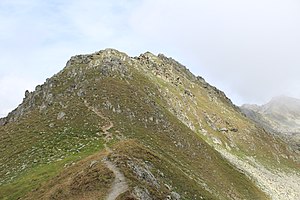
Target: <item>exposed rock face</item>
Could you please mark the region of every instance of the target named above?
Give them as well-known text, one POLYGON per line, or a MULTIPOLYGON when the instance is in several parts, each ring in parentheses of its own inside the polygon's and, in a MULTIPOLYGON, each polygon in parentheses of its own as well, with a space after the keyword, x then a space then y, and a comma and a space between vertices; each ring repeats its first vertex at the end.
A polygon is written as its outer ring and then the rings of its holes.
POLYGON ((148 190, 143 188, 135 187, 133 191, 133 196, 138 200, 152 200, 152 199, 148 190))
POLYGON ((144 163, 142 164, 145 166, 141 166, 138 164, 130 162, 129 164, 128 162, 128 166, 132 169, 134 173, 137 177, 139 179, 142 181, 145 181, 151 185, 157 188, 160 188, 160 186, 156 178, 151 172, 148 165, 144 163))
POLYGON ((6 118, 0 118, 0 126, 4 126, 6 123, 6 118))

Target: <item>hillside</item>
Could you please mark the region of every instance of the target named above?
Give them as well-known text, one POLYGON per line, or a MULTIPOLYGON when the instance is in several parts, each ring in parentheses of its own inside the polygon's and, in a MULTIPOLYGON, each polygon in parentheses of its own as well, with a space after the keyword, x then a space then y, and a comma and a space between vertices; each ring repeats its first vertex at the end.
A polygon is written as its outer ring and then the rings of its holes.
POLYGON ((266 104, 261 106, 255 105, 251 105, 247 104, 242 106, 241 109, 243 113, 257 123, 261 125, 266 129, 280 136, 284 139, 291 144, 292 148, 296 151, 300 152, 300 100, 293 98, 285 96, 280 96, 274 98, 266 104))
POLYGON ((113 49, 107 49, 92 54, 75 56, 70 59, 64 69, 31 92, 26 91, 24 101, 5 118, 0 120, 0 199, 300 199, 299 154, 290 150, 286 143, 258 126, 242 114, 221 91, 207 83, 203 78, 194 76, 188 69, 176 61, 161 54, 157 56, 147 52, 137 57, 132 57, 113 49))

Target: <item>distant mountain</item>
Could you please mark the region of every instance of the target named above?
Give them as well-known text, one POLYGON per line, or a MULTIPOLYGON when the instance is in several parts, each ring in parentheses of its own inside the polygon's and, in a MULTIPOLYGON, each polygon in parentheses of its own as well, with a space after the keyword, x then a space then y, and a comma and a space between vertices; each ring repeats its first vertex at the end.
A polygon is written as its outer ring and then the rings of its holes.
POLYGON ((70 59, 64 69, 36 87, 34 92, 26 91, 23 102, 6 117, 0 120, 0 199, 46 199, 57 200, 61 199, 150 200, 190 200, 213 199, 232 200, 247 199, 252 200, 271 199, 300 200, 300 183, 299 154, 290 150, 288 145, 281 139, 268 132, 245 117, 223 92, 207 83, 203 78, 194 76, 187 68, 176 61, 161 54, 157 55, 147 52, 135 58, 113 49, 107 49, 92 54, 75 56, 70 59))
POLYGON ((300 100, 295 98, 284 96, 277 96, 279 97, 274 97, 271 101, 266 104, 261 106, 255 105, 251 105, 247 104, 242 106, 241 107, 242 112, 250 118, 270 131, 275 133, 281 136, 286 139, 293 144, 294 148, 299 151, 300 149, 300 100))

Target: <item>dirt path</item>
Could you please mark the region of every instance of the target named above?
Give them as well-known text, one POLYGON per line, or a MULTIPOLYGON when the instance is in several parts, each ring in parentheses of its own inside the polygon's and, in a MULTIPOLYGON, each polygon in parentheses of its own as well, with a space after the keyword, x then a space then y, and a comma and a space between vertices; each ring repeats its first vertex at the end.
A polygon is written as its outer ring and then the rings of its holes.
MULTIPOLYGON (((114 173, 115 177, 115 179, 112 185, 106 198, 106 200, 114 200, 129 189, 126 180, 125 176, 123 174, 114 163, 108 160, 106 155, 102 162, 106 165, 106 167, 114 173)), ((114 126, 113 122, 108 119, 110 118, 105 117, 102 113, 93 107, 88 105, 87 101, 84 101, 84 103, 88 109, 95 113, 97 116, 106 121, 106 125, 102 126, 101 129, 102 130, 105 137, 106 138, 104 138, 106 142, 104 145, 107 152, 111 155, 112 151, 106 144, 112 138, 112 134, 109 131, 110 129, 114 127, 114 126)))
POLYGON ((93 107, 89 105, 87 101, 85 100, 84 99, 84 104, 89 110, 93 112, 102 119, 105 119, 106 121, 107 117, 104 117, 102 113, 93 107))
MULTIPOLYGON (((127 191, 128 191, 129 188, 124 175, 123 174, 117 167, 116 165, 107 159, 107 157, 105 157, 103 161, 103 162, 106 166, 108 168, 114 173, 115 177, 115 179, 109 191, 109 193, 106 198, 106 200, 114 200, 119 196, 127 191)), ((106 150, 109 154, 113 152, 112 151, 105 143, 105 148, 106 150)))
POLYGON ((107 142, 109 142, 113 137, 111 133, 108 131, 115 126, 114 125, 112 121, 111 122, 109 118, 104 116, 101 112, 92 106, 91 107, 85 99, 84 102, 84 103, 87 108, 94 113, 100 118, 106 122, 106 124, 101 127, 100 127, 102 131, 104 136, 104 140, 107 142))
POLYGON ((111 187, 108 195, 106 198, 106 200, 114 200, 119 196, 128 190, 128 185, 126 181, 125 177, 121 171, 117 168, 115 164, 110 161, 106 159, 106 160, 103 161, 108 168, 114 173, 115 177, 115 179, 111 187))

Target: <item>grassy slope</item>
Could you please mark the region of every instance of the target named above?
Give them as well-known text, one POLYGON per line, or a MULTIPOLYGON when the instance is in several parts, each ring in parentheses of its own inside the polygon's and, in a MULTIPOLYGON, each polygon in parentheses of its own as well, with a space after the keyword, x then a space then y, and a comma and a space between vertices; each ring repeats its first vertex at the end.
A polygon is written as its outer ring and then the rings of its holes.
MULTIPOLYGON (((60 96, 61 93, 65 93, 66 88, 69 88, 72 81, 59 81, 59 79, 63 80, 67 80, 66 71, 60 74, 58 78, 55 77, 51 80, 55 83, 50 93, 54 96, 53 102, 49 103, 46 111, 39 112, 39 107, 44 101, 42 92, 36 92, 34 98, 35 104, 30 112, 17 122, 12 123, 0 128, 1 143, 0 174, 2 186, 1 185, 0 196, 5 199, 16 199, 31 190, 44 181, 48 180, 62 170, 63 166, 68 163, 81 159, 103 148, 103 139, 96 134, 99 130, 100 121, 93 112, 85 112, 86 108, 80 99, 73 94, 70 96, 60 96), (65 117, 61 120, 57 119, 59 112, 65 112, 65 117)), ((23 102, 26 104, 28 99, 23 102)))
POLYGON ((297 170, 300 164, 295 162, 290 158, 295 158, 297 155, 290 151, 287 145, 281 140, 268 133, 261 128, 256 126, 246 118, 239 112, 235 108, 222 93, 209 85, 198 80, 185 69, 177 63, 171 62, 163 63, 163 59, 153 56, 153 62, 162 64, 155 70, 149 70, 148 77, 162 91, 159 93, 165 93, 164 98, 167 102, 165 106, 171 111, 174 110, 186 117, 182 121, 190 123, 195 127, 194 131, 212 145, 225 149, 239 156, 252 156, 269 168, 275 169, 278 168, 297 170), (155 76, 155 74, 163 74, 167 72, 173 75, 163 78, 155 76), (233 128, 237 129, 237 132, 232 131, 224 132, 218 131, 223 128, 227 128, 229 130, 233 128), (212 143, 212 138, 217 138, 223 143, 216 145, 212 143), (175 83, 176 77, 180 77, 180 83, 175 83), (203 134, 203 130, 208 131, 207 135, 203 134), (192 95, 186 95, 187 90, 192 95), (210 124, 213 124, 216 129, 213 129, 210 124), (208 115, 211 120, 206 120, 208 115), (174 65, 178 65, 177 69, 174 65))
MULTIPOLYGON (((115 137, 111 159, 115 161, 125 174, 132 188, 138 185, 148 188, 149 192, 159 199, 168 195, 170 191, 164 184, 170 185, 185 199, 197 199, 201 196, 206 199, 231 199, 235 198, 258 199, 263 199, 267 198, 251 181, 233 167, 202 139, 203 135, 192 131, 175 117, 169 110, 170 102, 159 90, 167 88, 174 88, 167 82, 161 81, 160 85, 154 84, 150 78, 130 67, 131 78, 121 78, 113 73, 99 79, 99 70, 89 70, 81 77, 85 94, 82 98, 77 96, 78 88, 72 90, 72 84, 76 84, 75 78, 69 78, 68 72, 75 68, 85 67, 83 64, 66 69, 54 78, 54 85, 51 91, 56 97, 52 104, 48 106, 47 113, 39 112, 37 107, 43 102, 37 102, 34 110, 18 122, 9 124, 0 128, 1 144, 1 161, 2 165, 0 176, 4 183, 0 188, 0 196, 5 199, 16 199, 35 189, 29 196, 33 198, 38 194, 42 197, 59 195, 60 187, 67 188, 68 194, 62 194, 70 198, 74 194, 66 180, 65 172, 63 166, 76 161, 103 149, 103 139, 96 134, 103 123, 99 117, 85 107, 83 101, 86 100, 91 105, 99 109, 114 122, 115 127, 111 130, 114 136, 122 134, 126 139, 120 141, 115 137), (156 188, 150 183, 138 177, 130 166, 130 162, 140 166, 150 165, 152 174, 156 177, 160 187, 156 188), (60 111, 64 111, 67 116, 62 120, 58 120, 57 116, 60 111), (59 188, 50 194, 47 189, 54 187, 59 188), (20 171, 25 162, 26 167, 20 171), (122 112, 115 112, 118 108, 122 112), (66 95, 60 96, 61 92, 66 95), (51 122, 55 125, 50 127, 51 122), (66 90, 71 92, 65 94, 66 90)), ((198 86, 191 91, 197 95, 197 100, 202 109, 210 113, 216 113, 222 117, 228 117, 228 113, 223 113, 216 107, 212 108, 207 99, 202 96, 206 92, 202 87, 198 86)), ((233 122, 241 131, 246 121, 229 107, 230 113, 234 115, 233 122)), ((81 170, 79 161, 71 171, 70 178, 81 170)), ((108 181, 103 184, 101 188, 109 188, 111 176, 107 173, 108 181)), ((247 149, 242 142, 237 142, 240 148, 247 149)), ((173 93, 181 98, 180 94, 176 88, 173 93)), ((88 165, 91 160, 87 159, 84 166, 88 165)), ((221 134, 216 131, 210 131, 214 134, 221 134)), ((227 139, 220 135, 222 141, 227 139)), ((98 165, 101 170, 105 166, 98 165)))
MULTIPOLYGON (((205 199, 225 199, 240 198, 244 197, 248 199, 254 197, 259 200, 267 198, 243 175, 237 171, 215 151, 200 138, 192 132, 172 115, 158 104, 154 105, 144 103, 152 100, 154 103, 156 99, 149 99, 144 90, 139 87, 145 80, 142 76, 133 80, 128 84, 115 78, 108 78, 100 81, 96 86, 104 96, 97 98, 92 97, 93 89, 87 92, 87 99, 93 106, 102 105, 109 100, 112 106, 109 110, 102 110, 103 113, 111 118, 115 125, 112 131, 116 134, 118 132, 122 133, 127 139, 113 145, 114 152, 111 156, 111 159, 118 163, 120 167, 130 182, 131 189, 138 185, 147 188, 151 194, 159 199, 166 197, 170 191, 163 184, 171 185, 186 199, 197 199, 201 196, 205 199), (152 165, 152 170, 154 175, 160 184, 160 188, 156 188, 143 180, 139 179, 128 165, 128 161, 134 160, 136 165, 142 164, 146 161, 152 165), (118 105, 121 109, 122 113, 117 114, 110 111, 118 105), (153 116, 153 121, 145 122, 153 116), (179 142, 184 146, 175 146, 179 142), (163 177, 160 176, 162 171, 163 177), (208 192, 209 189, 212 193, 208 192)), ((144 84, 155 90, 150 83, 144 84)), ((51 188, 51 185, 46 185, 45 187, 51 188)), ((36 193, 41 194, 40 189, 36 193)))
MULTIPOLYGON (((157 155, 156 162, 162 161, 158 169, 173 176, 173 181, 171 177, 173 185, 177 187, 180 193, 186 193, 186 199, 192 199, 194 195, 203 196, 209 198, 233 198, 230 195, 241 197, 256 197, 263 200, 264 195, 243 175, 237 171, 215 151, 198 136, 184 125, 162 106, 163 104, 162 100, 155 96, 151 99, 147 93, 158 93, 153 85, 149 82, 144 77, 137 74, 137 77, 128 84, 121 83, 117 80, 113 79, 102 80, 101 84, 105 89, 105 96, 110 97, 109 100, 115 108, 118 105, 124 110, 130 109, 129 113, 124 112, 112 115, 114 121, 119 123, 120 131, 128 138, 132 138, 136 139, 145 146, 149 148, 157 155), (162 165, 167 165, 177 173, 170 173, 166 167, 161 170, 162 165), (207 184, 207 189, 213 191, 214 195, 205 192, 205 188, 202 183, 207 184), (147 89, 140 88, 140 85, 147 85, 147 89), (153 117, 153 121, 149 120, 153 117), (162 102, 160 104, 155 102, 162 102), (176 180, 184 179, 180 181, 176 180)), ((138 147, 134 142, 133 149, 137 149, 135 155, 142 160, 147 160, 147 158, 143 158, 144 154, 138 155, 144 151, 137 150, 144 147, 138 147)), ((128 146, 117 145, 123 147, 120 151, 125 152, 129 151, 128 146)), ((130 157, 134 155, 134 151, 124 154, 130 157)), ((101 100, 96 100, 96 102, 101 104, 101 100)), ((124 170, 128 169, 128 167, 124 167, 124 170)))

